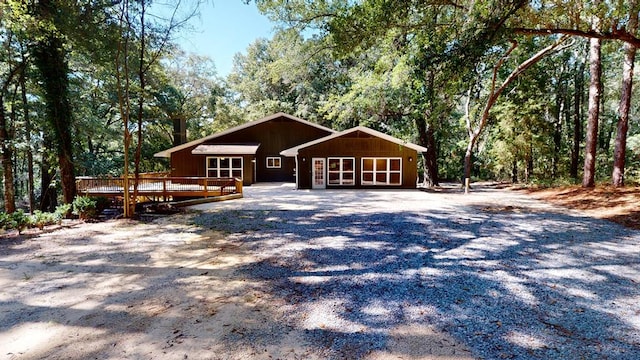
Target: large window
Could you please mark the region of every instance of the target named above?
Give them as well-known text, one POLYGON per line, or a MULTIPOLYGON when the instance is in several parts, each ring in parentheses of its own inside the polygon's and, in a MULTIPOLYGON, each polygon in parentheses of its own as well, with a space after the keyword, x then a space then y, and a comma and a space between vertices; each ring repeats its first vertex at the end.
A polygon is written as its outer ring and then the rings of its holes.
POLYGON ((355 185, 355 158, 333 158, 329 157, 328 160, 328 185, 355 185))
POLYGON ((401 158, 362 158, 362 185, 402 185, 402 162, 401 158))
POLYGON ((281 168, 281 158, 279 157, 267 157, 266 160, 266 167, 269 168, 281 168))
POLYGON ((207 177, 220 178, 243 178, 243 157, 207 157, 207 173, 206 171, 207 177))

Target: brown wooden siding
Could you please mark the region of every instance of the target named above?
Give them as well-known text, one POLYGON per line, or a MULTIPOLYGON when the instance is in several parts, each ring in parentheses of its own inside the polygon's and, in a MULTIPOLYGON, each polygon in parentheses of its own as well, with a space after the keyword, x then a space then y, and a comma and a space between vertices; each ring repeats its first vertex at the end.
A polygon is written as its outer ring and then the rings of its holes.
POLYGON ((251 185, 253 182, 253 155, 231 155, 227 154, 213 155, 192 155, 191 152, 195 146, 180 151, 174 152, 171 157, 171 176, 176 177, 206 177, 206 158, 211 156, 220 157, 243 157, 243 185, 251 185))
POLYGON ((410 148, 358 131, 344 136, 329 140, 300 150, 298 156, 299 171, 298 178, 298 187, 302 189, 311 189, 311 158, 343 157, 355 157, 355 186, 335 185, 327 184, 327 188, 381 188, 382 186, 361 185, 361 158, 366 157, 389 158, 402 158, 402 185, 388 185, 389 188, 415 188, 417 176, 417 152, 410 148))
MULTIPOLYGON (((285 117, 281 117, 246 128, 208 141, 202 144, 236 144, 259 143, 260 145, 255 156, 255 168, 253 164, 253 155, 243 157, 244 165, 244 185, 249 185, 254 182, 295 182, 294 174, 295 170, 295 162, 293 158, 282 157, 280 151, 329 135, 328 131, 301 123, 285 117), (266 169, 266 158, 271 156, 281 157, 282 167, 278 169, 266 169)), ((196 146, 172 153, 171 159, 172 176, 205 176, 206 162, 206 155, 192 155, 191 152, 196 146)))

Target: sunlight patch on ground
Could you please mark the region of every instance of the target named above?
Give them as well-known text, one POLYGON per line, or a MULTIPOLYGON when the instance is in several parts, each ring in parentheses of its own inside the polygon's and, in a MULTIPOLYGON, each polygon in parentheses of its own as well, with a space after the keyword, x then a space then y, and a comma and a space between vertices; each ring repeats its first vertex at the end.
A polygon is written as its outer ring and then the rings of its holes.
MULTIPOLYGON (((615 316, 617 318, 628 325, 640 330, 640 296, 630 297, 617 297, 606 301, 594 302, 590 302, 586 305, 595 310, 615 316)), ((638 344, 640 346, 640 338, 637 338, 638 344)))
POLYGON ((537 305, 539 301, 533 293, 529 290, 527 286, 523 284, 525 280, 512 275, 505 271, 498 270, 488 273, 484 273, 477 275, 481 278, 484 278, 491 281, 496 281, 513 296, 526 304, 533 306, 537 305))
POLYGON ((520 242, 506 239, 502 239, 498 237, 480 237, 474 239, 463 245, 434 256, 437 259, 479 259, 484 258, 493 253, 499 253, 506 250, 511 246, 519 245, 520 242))
POLYGON ((607 277, 585 269, 567 267, 565 268, 560 268, 544 269, 528 271, 526 274, 530 277, 535 279, 556 280, 578 280, 587 283, 593 283, 607 281, 607 277))
POLYGON ((541 339, 533 335, 529 334, 519 331, 512 331, 505 335, 505 338, 507 341, 516 345, 528 349, 539 349, 545 347, 546 343, 544 339, 541 339))
POLYGON ((308 315, 303 321, 303 328, 310 330, 316 329, 329 330, 344 333, 356 333, 366 331, 367 327, 363 325, 343 318, 339 314, 345 306, 345 301, 340 299, 327 299, 308 303, 304 305, 308 310, 304 312, 308 315))
POLYGON ((593 292, 589 290, 577 287, 565 287, 564 290, 565 293, 575 297, 591 300, 599 300, 599 298, 596 293, 593 292))
POLYGON ((396 304, 389 304, 388 302, 384 302, 380 300, 373 300, 367 305, 362 307, 361 312, 371 317, 376 320, 381 321, 388 321, 392 319, 394 311, 391 307, 396 307, 396 304))
MULTIPOLYGON (((66 326, 52 322, 25 322, 11 327, 8 331, 0 332, 0 342, 3 346, 0 355, 10 355, 10 359, 17 358, 21 358, 20 354, 29 354, 31 358, 37 358, 36 354, 41 354, 44 358, 52 347, 63 339, 71 340, 75 334, 82 333, 84 328, 75 326, 66 326)), ((100 331, 96 329, 97 332, 106 333, 105 331, 100 331)))
POLYGON ((439 268, 429 267, 423 267, 415 269, 408 269, 401 272, 406 278, 411 278, 415 276, 420 276, 424 278, 438 278, 448 276, 452 274, 452 273, 439 268))
POLYGON ((335 278, 332 276, 301 276, 297 277, 290 277, 291 280, 296 283, 303 284, 317 284, 326 283, 333 280, 335 278))
MULTIPOLYGON (((621 277, 634 282, 635 283, 640 283, 640 269, 635 268, 630 264, 628 265, 608 265, 594 266, 593 269, 603 272, 616 277, 621 277)), ((640 264, 635 264, 636 266, 640 266, 640 264)))

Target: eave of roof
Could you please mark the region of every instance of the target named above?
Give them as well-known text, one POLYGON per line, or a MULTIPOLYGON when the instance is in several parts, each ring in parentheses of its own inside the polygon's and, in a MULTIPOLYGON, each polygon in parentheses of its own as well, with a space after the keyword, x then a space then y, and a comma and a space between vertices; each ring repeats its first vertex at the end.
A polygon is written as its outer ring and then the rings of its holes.
POLYGON ((260 144, 214 144, 210 145, 202 144, 195 147, 191 152, 192 154, 201 155, 255 155, 260 144))
POLYGON ((335 130, 305 120, 282 112, 280 112, 261 119, 245 123, 218 133, 214 134, 176 146, 154 154, 154 157, 160 157, 169 158, 173 152, 179 151, 225 135, 244 129, 266 122, 282 117, 292 120, 327 131, 331 133, 336 133, 335 130))
POLYGON ((300 149, 306 148, 323 142, 343 136, 353 132, 360 131, 379 138, 410 148, 419 152, 426 152, 428 149, 419 145, 411 143, 363 126, 359 126, 332 134, 322 138, 305 143, 289 149, 283 150, 280 154, 284 156, 292 157, 297 156, 300 149))

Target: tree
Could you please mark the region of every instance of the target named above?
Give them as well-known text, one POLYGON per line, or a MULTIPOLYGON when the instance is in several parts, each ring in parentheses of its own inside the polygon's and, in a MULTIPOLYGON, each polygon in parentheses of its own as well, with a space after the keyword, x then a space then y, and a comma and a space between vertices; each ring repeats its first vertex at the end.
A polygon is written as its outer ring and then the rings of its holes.
POLYGON ((123 123, 123 149, 124 157, 123 172, 124 194, 124 217, 133 217, 135 210, 135 204, 137 200, 144 126, 145 120, 145 107, 150 94, 147 82, 150 70, 167 50, 172 34, 190 18, 195 14, 197 7, 188 13, 185 19, 178 19, 179 3, 168 9, 169 17, 156 16, 151 21, 148 13, 150 1, 132 2, 125 0, 120 3, 119 11, 118 26, 120 33, 115 59, 116 83, 120 115, 123 123), (134 134, 137 139, 136 146, 134 150, 134 177, 133 194, 129 190, 129 173, 130 150, 134 134), (135 132, 130 129, 130 124, 135 120, 135 132))
MULTIPOLYGON (((624 57, 620 101, 618 111, 618 120, 614 153, 614 167, 612 175, 612 184, 617 187, 624 186, 624 177, 626 154, 626 148, 630 107, 631 103, 633 78, 634 66, 636 54, 636 46, 630 43, 624 43, 624 57)), ((638 0, 630 0, 630 13, 627 28, 630 33, 635 34, 638 29, 638 0)))
POLYGON ((56 0, 42 0, 33 4, 32 14, 41 22, 40 33, 33 47, 32 52, 36 66, 39 70, 44 91, 47 118, 51 125, 59 163, 64 203, 71 203, 76 195, 75 172, 73 154, 73 142, 71 132, 73 126, 72 111, 69 100, 69 84, 68 77, 69 71, 64 40, 57 28, 56 20, 59 20, 58 13, 64 10, 56 0))
POLYGON ((504 63, 519 44, 515 41, 493 67, 490 85, 488 95, 482 111, 478 119, 474 121, 470 108, 471 95, 467 97, 466 113, 465 117, 466 121, 469 140, 466 149, 464 163, 465 192, 469 191, 469 186, 471 174, 471 160, 474 148, 479 137, 486 125, 492 108, 501 94, 518 76, 541 60, 544 56, 553 51, 555 51, 567 40, 568 36, 562 36, 550 45, 539 51, 521 63, 498 85, 498 77, 499 71, 504 63))
MULTIPOLYGON (((588 107, 588 119, 586 137, 585 154, 582 187, 595 187, 595 169, 597 150, 598 128, 600 107, 601 95, 601 47, 602 39, 594 37, 589 39, 589 69, 590 77, 588 107)), ((594 16, 593 25, 593 29, 597 30, 599 26, 599 19, 594 16)))

